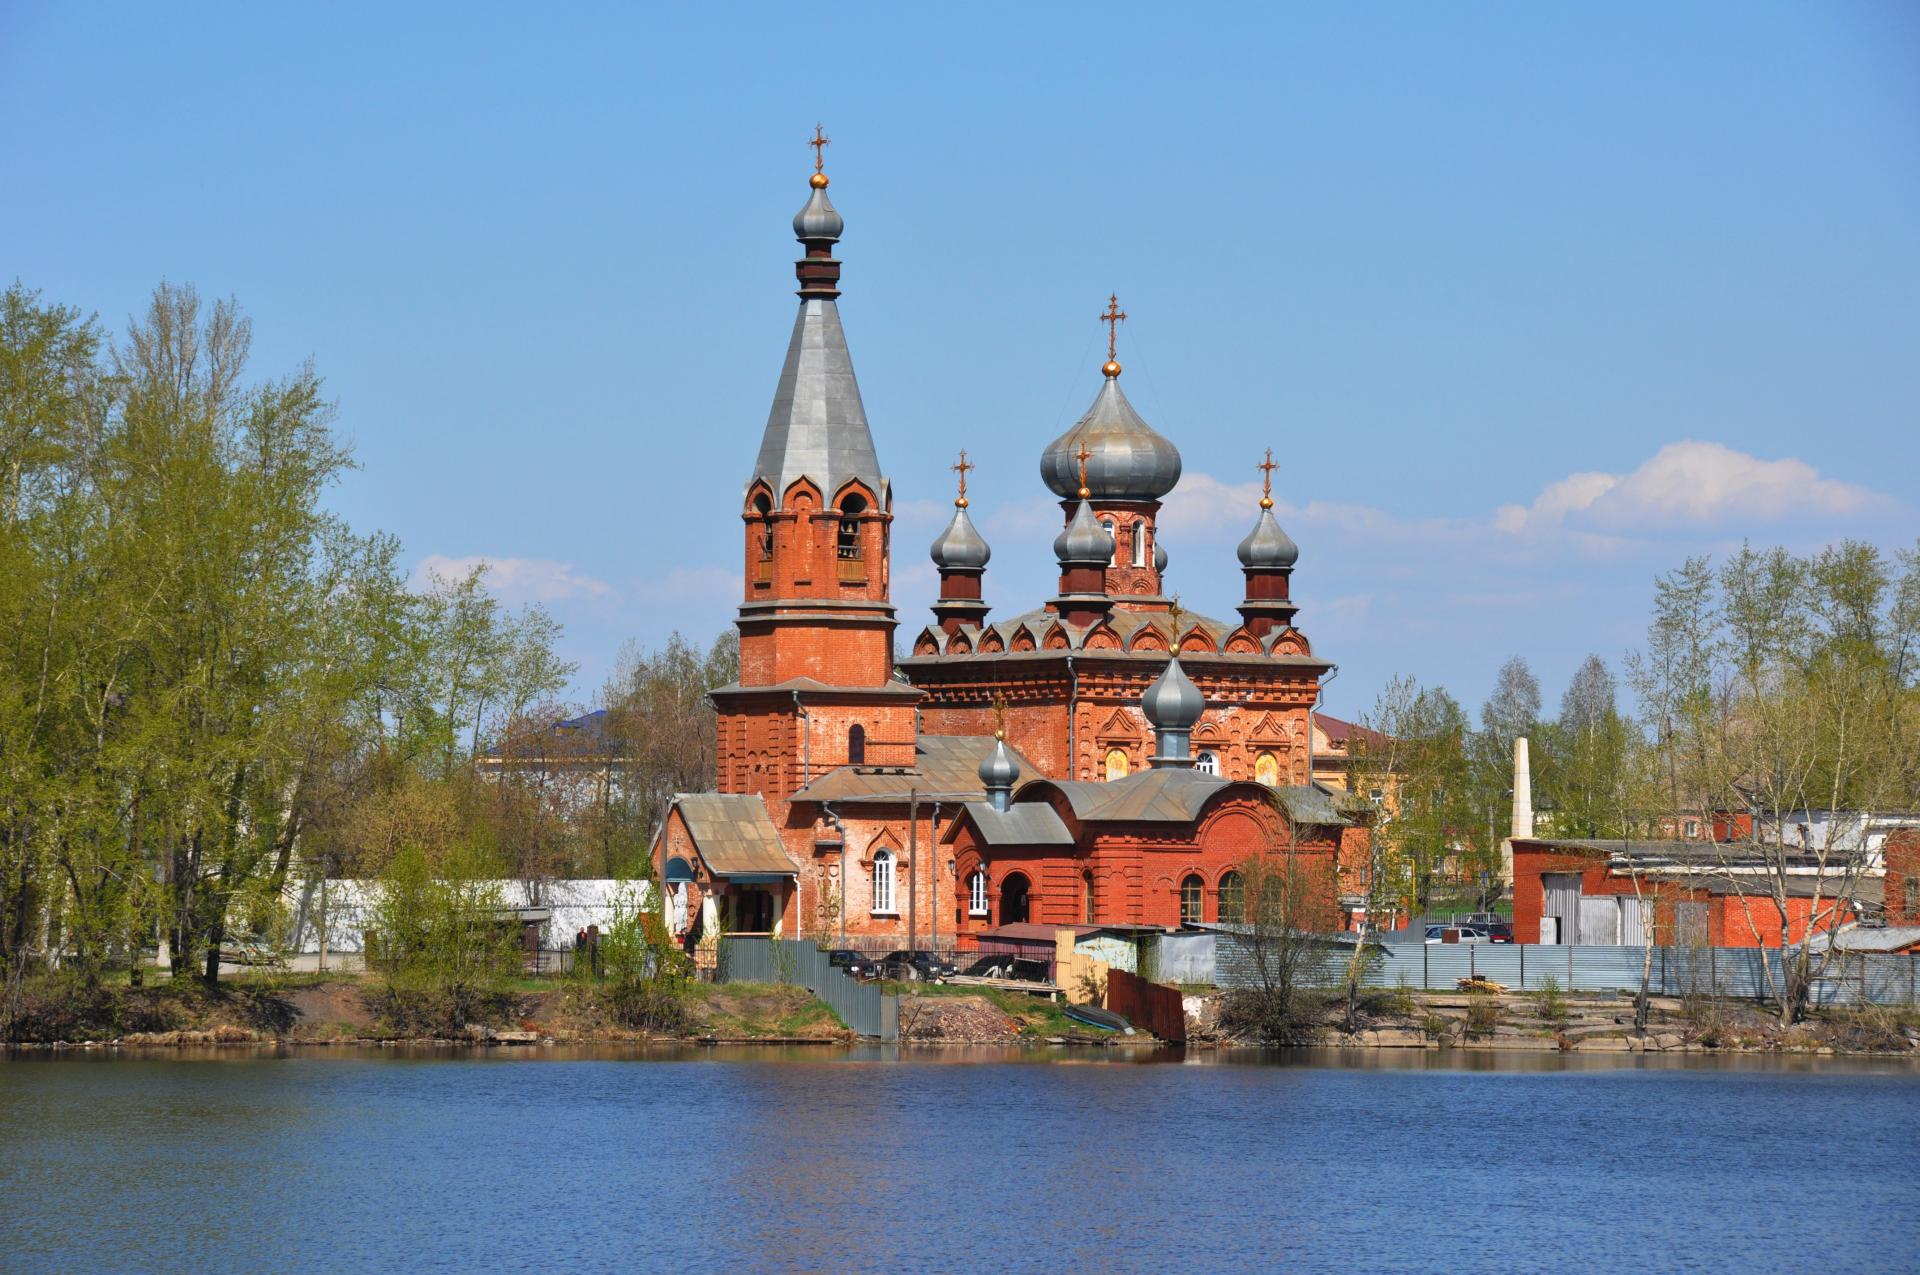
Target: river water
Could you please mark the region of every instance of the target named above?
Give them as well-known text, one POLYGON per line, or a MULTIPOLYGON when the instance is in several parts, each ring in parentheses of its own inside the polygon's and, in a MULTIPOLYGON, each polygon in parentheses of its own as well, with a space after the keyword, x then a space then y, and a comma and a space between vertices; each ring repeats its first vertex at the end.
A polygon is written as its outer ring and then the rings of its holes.
POLYGON ((1901 1065, 1304 1051, 1107 1060, 1002 1051, 922 1053, 493 1051, 407 1053, 311 1050, 269 1054, 28 1056, 0 1063, 0 1267, 9 1270, 929 1270, 1774 1271, 1910 1271, 1920 1268, 1920 1071, 1901 1065))

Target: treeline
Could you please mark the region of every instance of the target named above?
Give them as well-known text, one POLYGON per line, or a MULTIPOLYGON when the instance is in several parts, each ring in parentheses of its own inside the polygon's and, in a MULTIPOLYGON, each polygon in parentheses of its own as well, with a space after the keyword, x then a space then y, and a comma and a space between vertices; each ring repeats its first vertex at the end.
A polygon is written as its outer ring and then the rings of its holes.
MULTIPOLYGON (((1697 557, 1658 579, 1645 645, 1625 660, 1624 685, 1598 655, 1584 660, 1549 717, 1537 679, 1522 657, 1507 660, 1476 722, 1447 690, 1396 677, 1365 720, 1383 735, 1355 761, 1354 788, 1392 794, 1376 837, 1375 897, 1413 900, 1418 910, 1486 901, 1495 877, 1499 844, 1509 829, 1514 739, 1528 737, 1537 832, 1572 838, 1651 838, 1684 833, 1689 818, 1708 836, 1713 811, 1752 815, 1747 849, 1786 854, 1793 812, 1893 811, 1920 808, 1920 545, 1889 557, 1872 545, 1848 541, 1806 556, 1745 546, 1719 565, 1697 557)), ((1828 819, 1814 852, 1836 853, 1845 823, 1828 819)))
POLYGON ((473 760, 576 710, 554 701, 576 670, 554 652, 559 627, 537 607, 512 613, 488 592, 482 572, 411 589, 392 536, 358 532, 325 506, 326 493, 352 465, 313 367, 266 379, 249 372, 250 324, 231 301, 206 306, 191 288, 162 284, 122 337, 16 284, 0 297, 0 975, 56 959, 88 978, 158 946, 176 969, 217 977, 220 953, 241 934, 273 936, 290 879, 383 872, 404 850, 432 869, 452 856, 506 875, 606 873, 636 848, 666 791, 710 783, 712 726, 697 707, 706 687, 732 677, 730 647, 627 654, 607 694, 609 737, 639 778, 584 811, 543 777, 509 766, 485 775, 473 760))

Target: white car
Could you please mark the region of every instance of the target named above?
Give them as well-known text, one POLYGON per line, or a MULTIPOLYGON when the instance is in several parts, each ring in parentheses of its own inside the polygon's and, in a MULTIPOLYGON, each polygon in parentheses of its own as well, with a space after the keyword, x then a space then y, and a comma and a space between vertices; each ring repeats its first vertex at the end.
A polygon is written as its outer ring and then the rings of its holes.
POLYGON ((1469 925, 1428 925, 1425 930, 1425 944, 1438 944, 1450 941, 1445 936, 1450 931, 1457 931, 1458 937, 1455 941, 1459 943, 1483 943, 1491 941, 1489 933, 1484 929, 1469 925))

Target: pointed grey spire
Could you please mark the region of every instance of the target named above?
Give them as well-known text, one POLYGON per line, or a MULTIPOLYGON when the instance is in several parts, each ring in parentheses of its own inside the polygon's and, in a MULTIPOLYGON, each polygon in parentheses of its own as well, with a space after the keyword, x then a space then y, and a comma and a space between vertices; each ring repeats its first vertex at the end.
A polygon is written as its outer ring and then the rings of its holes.
POLYGON ((1205 711, 1205 699, 1181 667, 1178 656, 1173 655, 1160 676, 1146 691, 1142 700, 1142 708, 1150 724, 1155 728, 1156 750, 1149 763, 1156 768, 1185 768, 1193 765, 1190 749, 1190 733, 1205 711))
POLYGON ((826 196, 823 175, 816 172, 811 197, 794 221, 795 232, 808 251, 795 268, 802 284, 800 307, 752 476, 770 485, 776 505, 783 502, 788 487, 803 476, 816 484, 829 505, 844 483, 855 478, 867 484, 883 506, 887 499, 887 481, 879 464, 837 308, 839 263, 831 257, 831 248, 845 224, 826 196))
POLYGON ((995 747, 978 768, 978 774, 990 804, 997 810, 1006 811, 1009 806, 1012 787, 1019 777, 1019 767, 1002 738, 996 736, 995 747))

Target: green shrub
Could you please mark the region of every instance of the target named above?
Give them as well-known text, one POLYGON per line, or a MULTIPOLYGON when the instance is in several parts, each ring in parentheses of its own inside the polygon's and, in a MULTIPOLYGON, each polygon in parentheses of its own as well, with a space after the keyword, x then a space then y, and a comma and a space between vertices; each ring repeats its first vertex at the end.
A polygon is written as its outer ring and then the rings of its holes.
POLYGON ((1569 1016, 1568 1007, 1557 978, 1548 975, 1537 994, 1539 1014, 1543 1020, 1557 1027, 1565 1023, 1569 1016))

